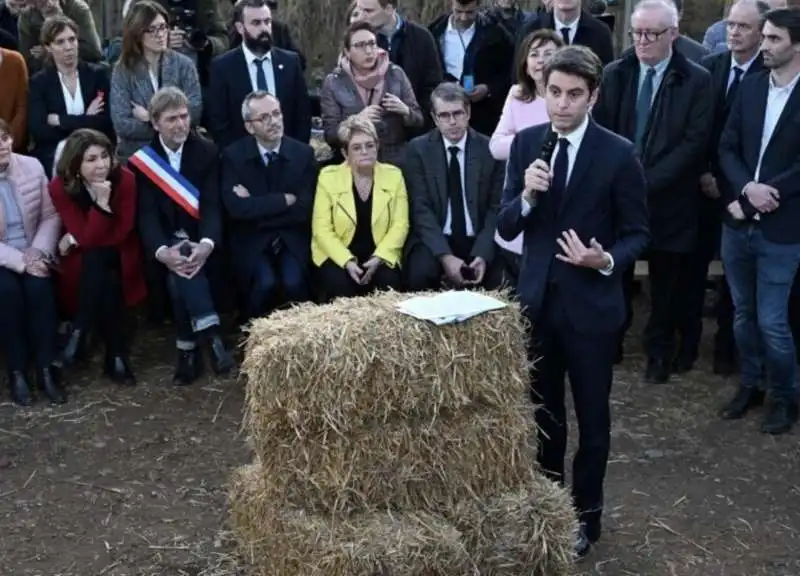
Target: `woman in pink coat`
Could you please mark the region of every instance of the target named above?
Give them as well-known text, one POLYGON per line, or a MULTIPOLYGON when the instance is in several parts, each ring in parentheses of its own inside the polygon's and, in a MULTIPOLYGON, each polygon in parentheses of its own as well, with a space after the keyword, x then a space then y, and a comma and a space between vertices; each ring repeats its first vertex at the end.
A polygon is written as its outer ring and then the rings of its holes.
POLYGON ((27 406, 32 405, 32 396, 26 372, 30 360, 34 362, 39 387, 53 404, 66 403, 66 396, 61 387, 57 370, 53 365, 57 355, 56 342, 57 316, 54 290, 50 274, 61 224, 48 193, 48 182, 42 165, 34 158, 12 153, 13 141, 8 124, 0 119, 0 328, 0 342, 5 353, 12 399, 17 404, 27 406))

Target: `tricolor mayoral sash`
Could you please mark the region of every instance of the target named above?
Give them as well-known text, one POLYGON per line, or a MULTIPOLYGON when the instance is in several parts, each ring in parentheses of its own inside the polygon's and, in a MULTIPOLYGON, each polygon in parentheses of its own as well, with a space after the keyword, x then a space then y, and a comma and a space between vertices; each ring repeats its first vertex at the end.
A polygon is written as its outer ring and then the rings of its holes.
POLYGON ((173 169, 167 161, 149 146, 144 146, 129 158, 129 162, 139 170, 170 198, 196 220, 200 218, 199 203, 200 194, 198 189, 177 171, 173 169))

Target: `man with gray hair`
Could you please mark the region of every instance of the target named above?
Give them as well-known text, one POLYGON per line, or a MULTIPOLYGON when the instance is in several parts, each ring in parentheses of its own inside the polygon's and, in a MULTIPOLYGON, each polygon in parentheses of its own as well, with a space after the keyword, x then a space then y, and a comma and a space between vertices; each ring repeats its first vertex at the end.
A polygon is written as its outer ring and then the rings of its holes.
POLYGON ((242 118, 247 135, 227 147, 222 153, 221 182, 221 197, 232 225, 230 231, 231 262, 239 292, 243 323, 267 313, 279 304, 310 300, 309 268, 310 224, 316 180, 316 167, 313 147, 285 135, 280 100, 266 91, 256 91, 246 96, 241 107, 242 118))
MULTIPOLYGON (((634 42, 634 52, 607 66, 593 116, 598 123, 633 142, 646 173, 650 216, 651 243, 648 257, 651 292, 651 310, 644 337, 647 356, 646 380, 653 383, 667 382, 672 371, 682 368, 673 364, 676 351, 676 319, 680 317, 681 295, 687 288, 687 268, 690 256, 696 247, 700 192, 699 179, 706 166, 708 138, 713 121, 713 106, 710 74, 705 70, 672 48, 678 33, 679 13, 671 0, 643 0, 637 4, 631 17, 631 36, 634 42)), ((633 276, 631 269, 627 274, 629 303, 633 276)))
MULTIPOLYGON (((728 51, 727 38, 727 19, 722 19, 709 26, 705 33, 703 40, 703 45, 707 47, 712 53, 718 53, 728 51)), ((764 5, 768 11, 770 9, 785 8, 787 5, 787 0, 759 0, 759 3, 764 5)))
POLYGON ((156 92, 150 102, 149 113, 156 135, 150 144, 137 151, 128 161, 135 173, 137 182, 139 231, 142 242, 148 254, 163 266, 177 330, 178 363, 172 381, 177 385, 190 385, 200 376, 201 366, 197 345, 198 337, 209 344, 213 371, 218 374, 229 373, 233 366, 233 359, 221 337, 219 316, 216 311, 211 284, 212 278, 209 262, 212 252, 219 251, 222 241, 222 219, 219 205, 218 152, 214 144, 190 132, 189 102, 185 94, 175 87, 165 87, 156 92))
MULTIPOLYGON (((673 46, 674 51, 682 55, 693 62, 698 63, 710 53, 709 49, 700 43, 685 34, 679 33, 674 40, 673 46)), ((677 11, 679 25, 683 15, 683 0, 664 0, 672 3, 677 11)), ((622 57, 626 56, 634 51, 634 47, 632 45, 623 52, 622 57)))

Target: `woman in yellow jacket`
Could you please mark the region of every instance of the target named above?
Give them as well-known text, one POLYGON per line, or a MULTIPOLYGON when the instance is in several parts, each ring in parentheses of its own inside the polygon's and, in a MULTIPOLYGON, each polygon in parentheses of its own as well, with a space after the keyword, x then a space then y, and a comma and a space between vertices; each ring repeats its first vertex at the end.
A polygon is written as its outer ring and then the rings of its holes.
POLYGON ((312 223, 312 259, 319 272, 323 290, 329 298, 363 295, 378 289, 400 289, 399 265, 409 229, 409 209, 407 192, 401 171, 396 167, 378 162, 378 136, 373 123, 365 116, 358 114, 345 119, 339 127, 338 136, 343 145, 344 164, 324 168, 319 176, 314 203, 312 223))

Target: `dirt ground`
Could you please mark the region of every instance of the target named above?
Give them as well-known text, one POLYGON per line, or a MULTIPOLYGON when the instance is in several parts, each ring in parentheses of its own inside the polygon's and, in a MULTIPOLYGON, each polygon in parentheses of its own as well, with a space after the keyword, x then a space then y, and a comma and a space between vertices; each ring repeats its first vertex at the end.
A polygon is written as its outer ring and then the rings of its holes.
MULTIPOLYGON (((98 379, 98 364, 75 377, 70 404, 56 409, 40 403, 28 411, 0 403, 0 574, 7 576, 229 576, 245 574, 237 565, 226 524, 225 483, 231 470, 251 459, 239 430, 243 401, 243 384, 234 379, 220 380, 209 377, 187 390, 170 386, 173 359, 168 328, 140 333, 133 361, 141 383, 135 389, 120 389, 98 379)), ((613 451, 607 482, 607 509, 603 539, 577 572, 584 575, 713 576, 797 576, 800 572, 800 444, 797 432, 776 439, 758 433, 758 414, 736 423, 721 422, 714 414, 735 383, 711 375, 707 363, 673 384, 654 387, 641 382, 641 357, 630 353, 617 375, 614 393, 613 451)))

